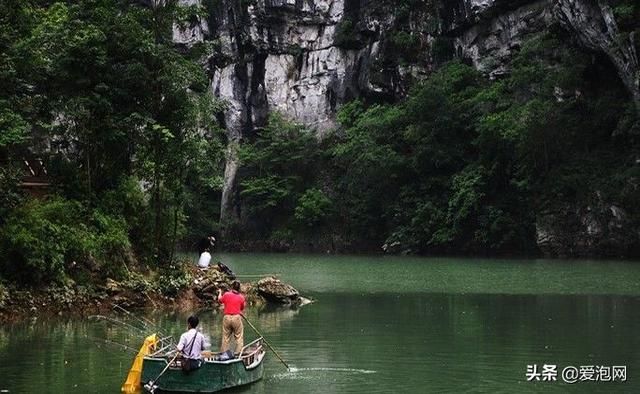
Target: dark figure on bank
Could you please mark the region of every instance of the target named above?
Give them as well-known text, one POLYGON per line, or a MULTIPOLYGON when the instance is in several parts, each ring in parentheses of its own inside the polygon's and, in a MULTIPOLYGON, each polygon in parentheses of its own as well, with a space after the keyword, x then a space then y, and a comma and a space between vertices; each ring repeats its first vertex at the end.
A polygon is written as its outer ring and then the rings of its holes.
POLYGON ((221 262, 218 262, 217 265, 218 271, 219 271, 225 274, 229 279, 234 280, 236 279, 236 277, 232 270, 227 266, 221 262))
POLYGON ((195 329, 199 325, 199 320, 197 316, 190 316, 187 320, 188 325, 187 327, 187 331, 181 335, 177 348, 181 352, 182 358, 182 369, 186 372, 199 368, 202 364, 202 352, 205 348, 205 337, 195 329))
POLYGON ((214 248, 216 240, 214 236, 210 235, 211 236, 201 238, 201 239, 196 242, 196 246, 198 251, 198 255, 200 255, 204 252, 208 250, 208 251, 212 251, 214 248))

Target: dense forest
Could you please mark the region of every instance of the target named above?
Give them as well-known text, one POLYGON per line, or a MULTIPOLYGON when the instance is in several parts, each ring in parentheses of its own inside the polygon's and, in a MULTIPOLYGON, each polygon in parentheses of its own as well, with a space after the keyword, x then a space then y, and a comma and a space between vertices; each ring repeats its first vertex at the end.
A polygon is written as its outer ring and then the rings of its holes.
POLYGON ((212 115, 222 107, 207 91, 207 77, 198 60, 202 54, 179 52, 172 43, 172 24, 185 16, 184 10, 171 2, 153 7, 136 5, 126 1, 97 0, 77 2, 17 1, 2 2, 0 13, 1 54, 0 149, 2 159, 0 216, 2 252, 0 260, 3 275, 8 278, 37 282, 64 279, 68 272, 99 272, 106 276, 120 276, 135 260, 162 265, 172 261, 176 243, 190 231, 198 231, 197 207, 220 182, 220 155, 223 139, 212 115), (18 187, 24 160, 43 160, 51 183, 46 199, 32 198, 18 187))
MULTIPOLYGON (((337 126, 322 134, 274 110, 263 125, 237 140, 229 138, 223 116, 229 104, 212 93, 206 64, 217 43, 213 41, 187 46, 174 43, 175 26, 209 14, 211 7, 183 6, 176 2, 4 0, 0 6, 0 274, 4 279, 33 284, 126 276, 138 266, 171 267, 178 248, 190 248, 199 237, 215 233, 228 248, 346 252, 367 251, 398 253, 475 255, 539 255, 545 238, 572 238, 554 242, 565 246, 557 255, 637 256, 640 252, 640 109, 607 56, 583 47, 560 25, 530 35, 509 62, 509 73, 490 79, 444 43, 436 48, 436 67, 427 78, 416 80, 402 98, 375 96, 354 97, 337 108, 337 126), (219 221, 226 157, 232 149, 239 159, 238 190, 240 213, 234 220, 219 221), (42 161, 50 183, 45 197, 35 196, 22 186, 25 161, 42 161), (585 239, 572 239, 582 228, 587 228, 585 239)), ((395 64, 419 61, 419 45, 409 33, 400 31, 388 41, 396 56, 381 61, 395 64)), ((613 8, 622 37, 636 37, 640 7, 631 1, 618 1, 613 8)), ((337 39, 343 47, 360 45, 347 23, 341 24, 337 39)))

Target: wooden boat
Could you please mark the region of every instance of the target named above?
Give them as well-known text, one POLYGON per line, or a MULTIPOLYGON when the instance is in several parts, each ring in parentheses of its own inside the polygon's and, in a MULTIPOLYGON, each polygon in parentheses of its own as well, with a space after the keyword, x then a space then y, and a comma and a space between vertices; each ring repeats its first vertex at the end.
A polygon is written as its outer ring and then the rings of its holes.
MULTIPOLYGON (((188 373, 183 372, 179 361, 174 361, 160 378, 155 381, 151 389, 147 385, 146 390, 153 392, 184 392, 213 393, 233 387, 249 384, 261 379, 264 372, 262 362, 266 353, 263 347, 263 338, 259 338, 243 347, 240 357, 224 361, 216 361, 216 354, 209 352, 203 352, 204 359, 201 367, 188 373)), ((143 360, 141 381, 143 385, 157 378, 173 357, 160 357, 146 356, 143 360)))

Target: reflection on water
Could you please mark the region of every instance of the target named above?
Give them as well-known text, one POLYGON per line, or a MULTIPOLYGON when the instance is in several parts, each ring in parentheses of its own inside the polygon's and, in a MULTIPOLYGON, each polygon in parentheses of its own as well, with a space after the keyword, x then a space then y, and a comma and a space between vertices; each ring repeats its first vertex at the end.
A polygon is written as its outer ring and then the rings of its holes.
MULTIPOLYGON (((531 294, 527 285, 522 293, 501 291, 514 286, 501 276, 506 272, 518 272, 515 268, 501 268, 492 274, 483 266, 472 288, 488 287, 487 278, 494 278, 496 293, 455 291, 461 284, 448 284, 450 291, 431 292, 436 284, 421 292, 415 284, 433 277, 433 267, 421 271, 411 259, 406 267, 394 260, 394 272, 414 271, 407 288, 379 290, 379 284, 392 278, 380 278, 380 261, 354 263, 361 269, 356 276, 352 265, 332 263, 325 267, 335 277, 336 291, 329 291, 328 272, 319 275, 320 282, 313 277, 323 268, 292 261, 278 263, 284 278, 318 301, 296 310, 273 308, 249 311, 247 316, 293 368, 289 371, 270 353, 265 362, 265 378, 254 385, 229 391, 233 393, 589 393, 640 393, 640 340, 637 335, 640 328, 640 298, 632 295, 589 295, 582 285, 591 286, 601 269, 592 266, 574 275, 583 279, 576 285, 567 279, 562 294, 531 294), (564 366, 601 365, 627 365, 628 380, 624 383, 580 383, 569 385, 558 382, 527 382, 525 376, 527 364, 564 366), (376 291, 361 291, 368 282, 376 291), (302 287, 293 278, 301 278, 302 287), (347 283, 354 283, 350 292, 347 283)), ((138 348, 142 334, 102 322, 57 320, 44 321, 34 320, 0 328, 0 389, 15 393, 118 393, 132 360, 131 354, 116 347, 92 342, 89 337, 105 338, 138 348)), ((163 331, 176 337, 184 330, 187 312, 162 313, 148 311, 145 316, 157 323, 163 331)), ((199 311, 204 331, 211 335, 214 347, 220 345, 221 313, 211 309, 199 311)), ((629 290, 638 279, 636 266, 629 266, 623 288, 629 290)), ((234 269, 254 273, 261 265, 236 262, 234 269)), ((244 328, 248 340, 256 336, 248 325, 244 328)), ((612 266, 606 262, 610 271, 617 272, 628 266, 612 266)), ((441 272, 439 278, 446 278, 453 274, 441 272)), ((521 283, 514 273, 511 278, 521 283)))

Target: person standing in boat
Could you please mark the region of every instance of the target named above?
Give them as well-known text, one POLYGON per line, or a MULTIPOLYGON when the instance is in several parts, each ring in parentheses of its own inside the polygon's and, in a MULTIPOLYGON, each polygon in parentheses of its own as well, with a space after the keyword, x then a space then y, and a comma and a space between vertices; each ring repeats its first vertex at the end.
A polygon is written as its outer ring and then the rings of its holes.
POLYGON ((224 305, 223 329, 221 351, 224 352, 230 349, 230 344, 232 335, 235 340, 234 354, 239 355, 243 346, 243 323, 241 315, 245 307, 245 298, 240 292, 240 283, 237 281, 232 281, 232 290, 224 293, 218 288, 218 301, 224 305))
POLYGON ((188 371, 199 368, 202 364, 202 351, 205 350, 205 340, 204 335, 196 330, 199 323, 198 317, 192 315, 187 320, 188 325, 187 327, 187 331, 181 335, 177 348, 183 357, 183 363, 188 364, 187 366, 183 367, 183 370, 188 371))

